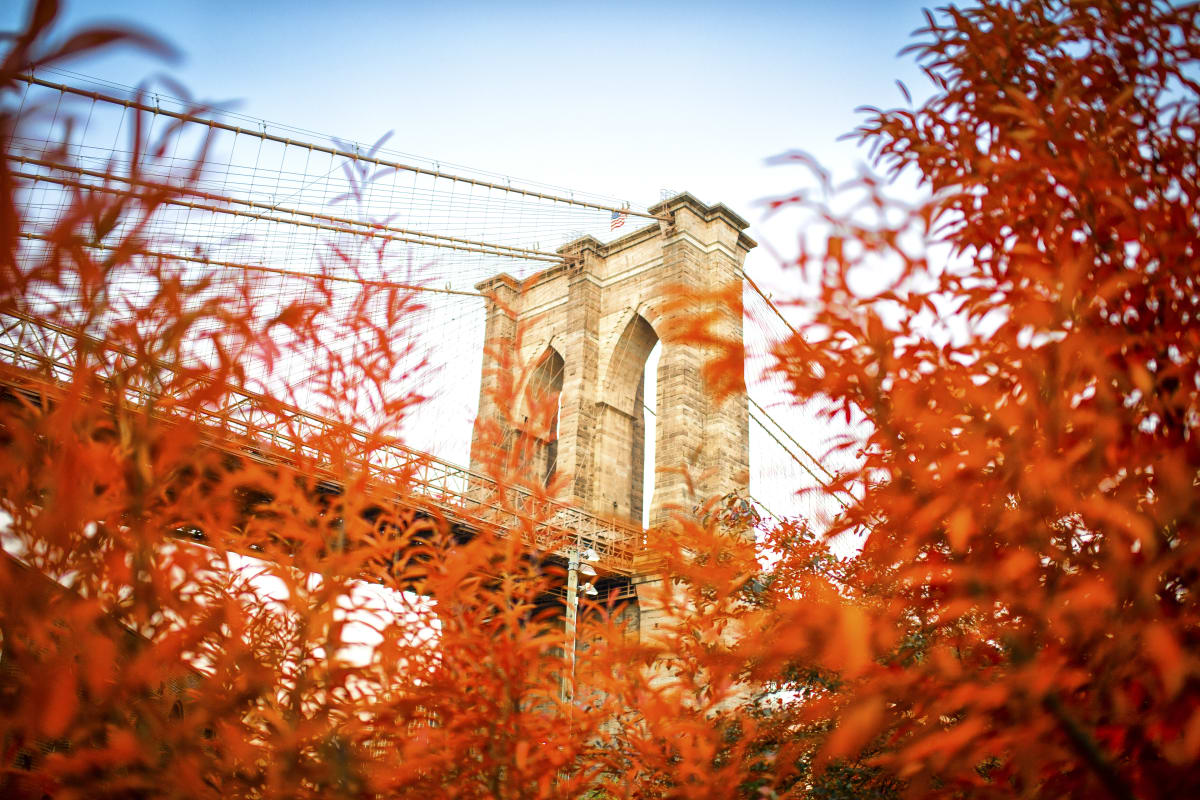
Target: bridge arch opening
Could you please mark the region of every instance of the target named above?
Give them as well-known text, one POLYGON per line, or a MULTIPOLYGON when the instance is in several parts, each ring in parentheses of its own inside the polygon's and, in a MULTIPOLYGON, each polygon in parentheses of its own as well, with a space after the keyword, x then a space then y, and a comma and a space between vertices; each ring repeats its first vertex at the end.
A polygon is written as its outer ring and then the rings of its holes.
POLYGON ((658 392, 658 372, 662 351, 662 344, 661 340, 656 343, 649 353, 644 367, 642 383, 639 390, 642 396, 641 408, 644 420, 643 432, 644 448, 644 456, 642 462, 642 506, 640 520, 643 527, 649 527, 656 479, 658 392))
POLYGON ((634 313, 622 331, 612 352, 604 388, 596 452, 598 480, 597 511, 639 522, 644 520, 652 497, 653 485, 647 491, 647 477, 652 483, 655 470, 653 459, 655 448, 647 448, 648 422, 646 396, 648 391, 657 394, 657 372, 647 381, 647 366, 651 355, 659 345, 659 338, 650 323, 640 314, 634 313))
POLYGON ((528 408, 527 422, 531 422, 530 429, 534 438, 532 456, 533 466, 544 485, 549 485, 556 475, 558 457, 559 424, 561 413, 561 399, 565 367, 564 358, 552 347, 548 347, 531 374, 527 386, 526 400, 528 408))

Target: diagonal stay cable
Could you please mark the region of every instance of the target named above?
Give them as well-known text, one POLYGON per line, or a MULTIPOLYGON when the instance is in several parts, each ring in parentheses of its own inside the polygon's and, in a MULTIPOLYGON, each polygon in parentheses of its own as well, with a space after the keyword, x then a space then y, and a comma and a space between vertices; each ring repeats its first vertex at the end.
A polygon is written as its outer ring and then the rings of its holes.
POLYGON ((759 413, 772 423, 782 434, 832 480, 836 480, 837 476, 826 468, 810 451, 801 444, 776 420, 755 400, 747 395, 749 401, 759 413))
MULTIPOLYGON (((764 423, 751 413, 748 417, 754 422, 775 441, 778 446, 786 453, 822 487, 832 493, 833 498, 845 509, 851 508, 832 488, 827 482, 818 475, 782 442, 764 423)), ((818 462, 817 467, 822 466, 818 462)), ((823 467, 820 468, 825 471, 823 467)))
MULTIPOLYGON (((775 425, 781 432, 815 464, 832 479, 836 479, 835 475, 831 472, 809 451, 802 445, 756 401, 747 395, 749 400, 759 412, 775 425)), ((799 332, 751 277, 742 269, 741 275, 755 293, 760 297, 784 324, 794 336, 802 336, 799 332)))

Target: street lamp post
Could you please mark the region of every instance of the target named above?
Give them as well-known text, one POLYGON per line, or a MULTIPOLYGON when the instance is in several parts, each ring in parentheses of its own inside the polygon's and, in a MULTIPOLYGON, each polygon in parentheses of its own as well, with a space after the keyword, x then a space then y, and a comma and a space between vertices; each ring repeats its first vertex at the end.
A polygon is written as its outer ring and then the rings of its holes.
MULTIPOLYGON (((567 668, 562 683, 562 700, 568 700, 572 697, 575 672, 577 632, 577 621, 579 597, 579 575, 596 576, 596 571, 589 562, 599 561, 598 555, 593 548, 588 548, 582 552, 572 549, 568 554, 565 626, 567 654, 567 668)), ((598 593, 591 581, 583 585, 583 593, 588 596, 594 596, 598 593)))

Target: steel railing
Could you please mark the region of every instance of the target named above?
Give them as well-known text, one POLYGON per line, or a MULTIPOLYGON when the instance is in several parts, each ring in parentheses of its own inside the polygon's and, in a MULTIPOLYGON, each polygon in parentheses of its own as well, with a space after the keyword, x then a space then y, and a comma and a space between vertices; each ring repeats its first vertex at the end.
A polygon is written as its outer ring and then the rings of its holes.
MULTIPOLYGON (((528 544, 544 552, 592 549, 600 556, 599 567, 613 573, 630 575, 644 535, 641 528, 601 517, 571 505, 542 498, 518 486, 501 485, 490 477, 406 446, 396 439, 379 437, 236 386, 222 385, 218 394, 225 402, 208 406, 189 405, 186 411, 212 431, 216 440, 251 457, 284 462, 291 460, 331 472, 338 463, 361 469, 376 483, 394 485, 402 500, 429 505, 429 510, 477 530, 520 531, 528 544), (335 441, 347 448, 336 457, 313 443, 335 441)), ((206 379, 166 362, 140 357, 117 345, 21 312, 0 310, 0 360, 18 369, 9 380, 23 374, 40 376, 60 385, 72 380, 85 354, 98 377, 113 383, 121 375, 120 399, 131 406, 152 408, 165 417, 181 413, 170 401, 168 387, 178 382, 204 383, 206 379), (154 370, 129 371, 137 365, 154 366, 154 370)))

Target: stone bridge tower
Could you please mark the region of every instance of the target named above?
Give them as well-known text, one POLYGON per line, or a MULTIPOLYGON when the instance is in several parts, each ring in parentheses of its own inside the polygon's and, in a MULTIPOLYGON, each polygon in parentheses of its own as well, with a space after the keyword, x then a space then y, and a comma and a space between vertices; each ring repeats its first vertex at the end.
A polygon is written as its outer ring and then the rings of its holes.
MULTIPOLYGON (((744 257, 755 244, 743 231, 749 224, 723 205, 707 206, 686 193, 653 206, 649 212, 671 219, 635 230, 605 245, 588 235, 561 248, 568 261, 521 281, 501 273, 476 287, 493 297, 487 308, 485 356, 479 418, 500 418, 494 399, 497 353, 516 346, 518 363, 536 365, 526 380, 557 403, 556 419, 542 435, 532 468, 540 480, 566 476, 562 500, 599 514, 640 523, 644 503, 650 503, 652 525, 666 520, 672 507, 689 509, 699 500, 736 490, 744 493, 748 482, 748 410, 744 393, 715 403, 704 386, 701 371, 710 354, 695 346, 664 342, 657 372, 656 467, 654 498, 642 498, 646 422, 642 379, 647 359, 671 315, 695 313, 697 309, 668 307, 669 290, 680 285, 707 292, 741 283, 744 257)), ((724 311, 716 323, 722 334, 740 340, 743 331, 740 309, 724 311)), ((483 442, 472 442, 472 466, 477 466, 483 442)))

